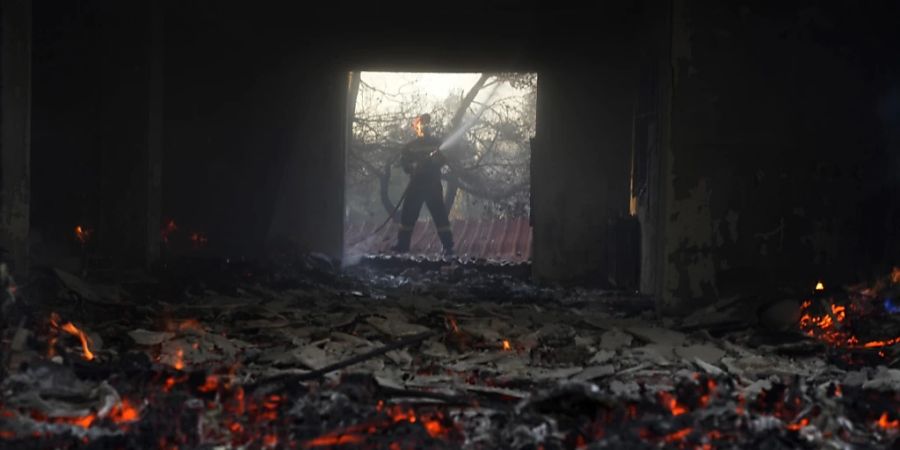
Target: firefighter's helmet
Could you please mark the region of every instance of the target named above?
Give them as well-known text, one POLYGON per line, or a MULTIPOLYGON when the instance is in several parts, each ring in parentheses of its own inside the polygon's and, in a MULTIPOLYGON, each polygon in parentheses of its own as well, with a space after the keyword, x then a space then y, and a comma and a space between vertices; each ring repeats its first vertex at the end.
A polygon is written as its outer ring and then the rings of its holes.
POLYGON ((424 136, 428 130, 431 119, 430 114, 424 113, 414 118, 412 126, 418 136, 424 136))

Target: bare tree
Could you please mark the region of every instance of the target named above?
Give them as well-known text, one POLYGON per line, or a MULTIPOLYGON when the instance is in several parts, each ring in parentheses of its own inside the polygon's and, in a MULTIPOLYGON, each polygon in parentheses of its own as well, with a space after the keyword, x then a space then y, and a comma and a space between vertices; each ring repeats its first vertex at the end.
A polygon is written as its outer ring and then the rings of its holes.
POLYGON ((437 135, 446 135, 467 125, 465 136, 458 144, 445 150, 450 164, 443 177, 447 183, 446 198, 448 205, 456 205, 451 214, 458 217, 484 216, 497 217, 524 215, 528 213, 530 138, 534 132, 534 104, 537 77, 533 74, 487 74, 483 74, 469 89, 434 103, 427 103, 423 96, 415 92, 385 92, 360 81, 358 85, 358 105, 353 122, 352 139, 348 149, 348 204, 356 213, 370 216, 376 213, 367 207, 375 200, 387 213, 395 209, 390 193, 402 188, 404 179, 392 176, 401 146, 412 138, 409 123, 414 116, 424 111, 431 112, 437 135), (478 101, 479 95, 487 89, 502 84, 513 87, 518 94, 478 101), (456 202, 458 190, 463 193, 463 203, 456 202), (375 185, 378 199, 373 198, 375 185))

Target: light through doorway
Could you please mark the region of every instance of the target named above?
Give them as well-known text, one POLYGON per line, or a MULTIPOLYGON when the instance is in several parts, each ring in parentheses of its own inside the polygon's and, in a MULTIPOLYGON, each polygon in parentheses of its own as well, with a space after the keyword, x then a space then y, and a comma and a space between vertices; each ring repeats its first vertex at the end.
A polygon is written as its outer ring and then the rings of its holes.
POLYGON ((345 194, 345 260, 351 263, 365 255, 394 254, 431 257, 443 255, 447 243, 438 231, 446 229, 433 217, 427 204, 423 204, 414 225, 410 227, 400 219, 405 203, 416 204, 409 166, 403 156, 403 148, 418 138, 414 122, 426 115, 430 118, 429 129, 440 160, 441 200, 446 209, 455 258, 526 262, 531 258, 531 141, 535 133, 537 86, 537 73, 444 73, 360 71, 349 73, 347 157, 345 194), (396 248, 405 228, 411 231, 408 248, 396 248))

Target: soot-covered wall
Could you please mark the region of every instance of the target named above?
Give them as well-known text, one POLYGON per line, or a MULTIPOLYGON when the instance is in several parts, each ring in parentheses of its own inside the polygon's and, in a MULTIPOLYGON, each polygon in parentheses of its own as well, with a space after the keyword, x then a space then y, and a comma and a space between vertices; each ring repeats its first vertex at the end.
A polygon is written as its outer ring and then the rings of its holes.
POLYGON ((672 9, 670 129, 661 165, 666 195, 663 217, 665 233, 663 293, 670 306, 707 301, 737 293, 747 294, 778 286, 811 286, 819 278, 835 284, 867 277, 885 269, 897 255, 898 101, 897 27, 892 24, 898 16, 897 5, 843 3, 827 6, 818 2, 774 3, 765 8, 704 0, 676 0, 672 9))
POLYGON ((82 249, 72 232, 77 224, 94 231, 87 249, 112 266, 142 265, 163 245, 163 254, 185 252, 202 255, 253 256, 293 246, 341 256, 346 74, 349 70, 495 71, 528 70, 541 73, 540 133, 534 168, 537 272, 551 279, 606 279, 605 230, 610 218, 624 213, 630 109, 633 87, 630 72, 641 8, 637 1, 599 7, 531 2, 463 2, 455 5, 454 13, 436 5, 329 5, 313 11, 301 4, 284 4, 267 8, 214 4, 209 2, 115 3, 96 0, 62 5, 44 0, 35 2, 34 201, 32 243, 39 261, 54 264, 67 259, 77 267, 82 249), (195 250, 188 237, 203 234, 206 246, 195 250))
POLYGON ((348 70, 475 71, 538 71, 539 79, 538 133, 532 175, 535 188, 535 266, 537 274, 552 280, 606 281, 608 223, 626 212, 629 140, 634 88, 633 71, 641 9, 637 2, 599 8, 586 6, 463 2, 454 9, 471 13, 456 16, 432 5, 419 8, 361 6, 317 13, 317 31, 310 31, 294 21, 304 17, 300 6, 269 10, 235 10, 180 6, 167 13, 167 57, 164 213, 192 230, 201 230, 209 236, 209 246, 239 255, 296 247, 340 257, 342 243, 344 110, 348 70))

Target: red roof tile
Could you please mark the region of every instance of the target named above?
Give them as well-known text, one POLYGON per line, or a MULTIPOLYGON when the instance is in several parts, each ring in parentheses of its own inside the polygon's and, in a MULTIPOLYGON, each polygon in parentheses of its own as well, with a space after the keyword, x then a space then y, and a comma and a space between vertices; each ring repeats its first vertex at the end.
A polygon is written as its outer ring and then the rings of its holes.
MULTIPOLYGON (((451 224, 457 256, 468 258, 479 258, 517 262, 528 261, 531 256, 532 234, 528 218, 517 219, 473 220, 452 220, 451 224)), ((391 248, 395 243, 399 224, 393 222, 387 225, 373 237, 372 233, 381 223, 365 223, 347 224, 345 231, 345 247, 348 252, 370 254, 389 253, 391 248)), ((433 224, 429 221, 419 221, 414 229, 410 253, 427 255, 441 253, 442 247, 433 224)))

